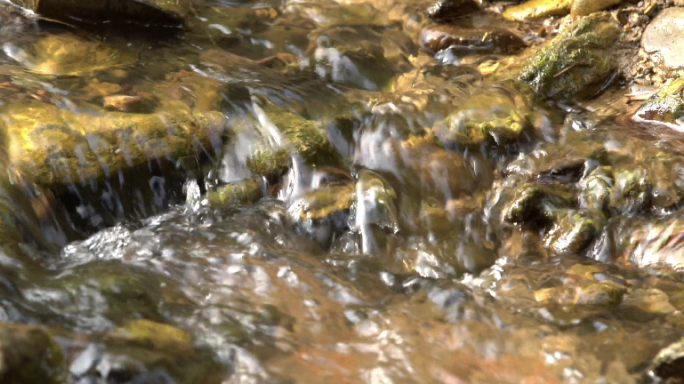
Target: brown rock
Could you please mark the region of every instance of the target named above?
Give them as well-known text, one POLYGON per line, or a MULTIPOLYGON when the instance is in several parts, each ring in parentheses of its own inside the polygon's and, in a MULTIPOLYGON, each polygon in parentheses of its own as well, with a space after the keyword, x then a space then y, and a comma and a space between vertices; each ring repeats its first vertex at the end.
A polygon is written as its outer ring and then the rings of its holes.
POLYGON ((508 20, 515 21, 533 21, 552 16, 566 16, 570 11, 573 0, 532 0, 525 3, 509 8, 503 13, 503 17, 508 20))
POLYGON ((424 28, 420 36, 421 46, 425 49, 431 52, 435 52, 445 49, 451 48, 463 53, 467 52, 478 53, 512 53, 525 47, 526 45, 522 39, 514 33, 504 29, 475 29, 463 28, 447 25, 435 25, 424 28))

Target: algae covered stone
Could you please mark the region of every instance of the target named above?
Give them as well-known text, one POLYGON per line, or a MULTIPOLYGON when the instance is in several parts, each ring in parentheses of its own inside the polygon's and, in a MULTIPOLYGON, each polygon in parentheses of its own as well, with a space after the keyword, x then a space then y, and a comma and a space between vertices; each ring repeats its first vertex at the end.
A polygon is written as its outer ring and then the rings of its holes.
POLYGON ((292 153, 302 157, 305 163, 311 167, 326 166, 324 165, 337 166, 342 164, 343 160, 330 141, 327 133, 317 121, 308 120, 285 108, 269 104, 264 106, 264 111, 268 119, 278 130, 276 134, 284 142, 279 146, 257 149, 247 160, 248 167, 256 174, 268 177, 281 175, 284 171, 290 167, 292 153))
POLYGON ((82 38, 72 34, 52 34, 40 39, 29 49, 24 49, 9 42, 2 45, 3 51, 30 71, 47 75, 81 75, 131 64, 137 60, 136 52, 115 49, 102 42, 97 42, 82 38))
POLYGON ((25 178, 43 186, 58 187, 73 183, 82 183, 88 180, 101 180, 123 171, 147 165, 150 160, 155 159, 194 156, 204 150, 214 152, 229 135, 225 117, 219 112, 194 112, 180 104, 177 109, 153 114, 134 114, 115 112, 105 112, 99 115, 77 114, 68 110, 61 110, 55 106, 38 102, 20 102, 3 106, 0 110, 0 126, 6 134, 8 143, 9 166, 25 178))
POLYGON ((680 127, 684 127, 684 113, 683 109, 684 105, 684 78, 677 78, 669 81, 655 94, 640 107, 636 114, 637 119, 642 119, 648 121, 672 124, 680 127))
POLYGON ((559 99, 575 97, 590 96, 596 93, 605 86, 607 81, 614 74, 615 64, 608 53, 608 49, 613 45, 620 33, 619 27, 607 15, 597 14, 584 18, 567 28, 552 40, 549 44, 527 60, 517 80, 529 85, 534 93, 541 99, 559 99))
POLYGON ((461 105, 443 121, 435 124, 434 129, 435 134, 444 145, 478 146, 487 143, 493 143, 497 145, 504 145, 518 140, 522 132, 532 128, 531 119, 532 112, 527 108, 525 99, 514 91, 503 86, 484 87, 475 93, 461 105))
POLYGON ((29 9, 41 15, 59 20, 75 22, 79 20, 123 22, 130 21, 169 25, 178 25, 183 23, 191 8, 192 0, 111 0, 103 1, 81 0, 11 0, 16 4, 29 9))
POLYGON ((515 21, 531 21, 543 19, 552 16, 562 16, 567 15, 570 11, 572 3, 572 0, 531 0, 519 5, 509 8, 503 13, 503 17, 508 20, 515 21))
POLYGON ((248 179, 237 182, 228 184, 221 186, 214 190, 207 192, 207 198, 210 204, 210 205, 218 207, 252 203, 258 201, 263 195, 261 182, 260 184, 258 180, 252 179, 248 179))

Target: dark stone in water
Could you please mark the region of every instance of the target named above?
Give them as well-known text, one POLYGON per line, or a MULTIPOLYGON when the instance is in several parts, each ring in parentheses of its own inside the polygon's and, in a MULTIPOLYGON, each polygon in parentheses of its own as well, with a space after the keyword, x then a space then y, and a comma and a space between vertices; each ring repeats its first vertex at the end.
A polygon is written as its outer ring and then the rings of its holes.
POLYGON ((435 52, 451 48, 463 53, 512 53, 521 49, 526 46, 525 42, 518 36, 514 33, 503 29, 473 29, 463 28, 447 25, 435 25, 424 28, 421 33, 420 38, 421 46, 425 49, 431 52, 435 52))
POLYGON ((651 370, 653 374, 663 380, 667 380, 672 379, 680 381, 684 378, 684 338, 671 344, 660 351, 653 360, 651 370))
POLYGON ((478 5, 472 0, 439 0, 429 7, 427 11, 428 16, 433 20, 439 22, 444 22, 467 14, 479 10, 478 5))
POLYGON ((127 22, 132 21, 136 22, 166 25, 178 25, 183 24, 190 9, 190 0, 103 0, 97 1, 83 0, 11 0, 16 4, 29 9, 43 16, 65 21, 78 21, 82 20, 100 22, 104 21, 121 22, 127 22))

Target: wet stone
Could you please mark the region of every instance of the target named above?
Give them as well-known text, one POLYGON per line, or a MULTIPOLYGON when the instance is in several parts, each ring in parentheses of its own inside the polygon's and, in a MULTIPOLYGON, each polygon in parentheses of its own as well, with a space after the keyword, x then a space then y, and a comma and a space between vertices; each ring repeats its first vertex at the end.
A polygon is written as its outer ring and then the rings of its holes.
POLYGON ((576 198, 572 189, 558 185, 546 185, 531 183, 516 186, 514 196, 505 206, 503 210, 503 217, 505 221, 518 225, 533 226, 543 226, 551 222, 556 221, 558 217, 565 209, 573 207, 576 203, 576 198))
POLYGON ((221 186, 213 190, 207 192, 207 197, 209 204, 215 207, 223 207, 237 205, 244 205, 256 202, 263 196, 262 185, 257 179, 248 179, 221 186))
POLYGON ((675 70, 684 68, 684 57, 680 54, 684 48, 684 8, 680 7, 674 7, 663 10, 646 28, 643 34, 641 44, 642 48, 653 58, 663 66, 668 69, 675 70))
POLYGON ((9 152, 10 163, 24 177, 41 185, 58 187, 66 184, 83 182, 90 179, 101 180, 121 171, 130 170, 137 166, 146 165, 149 159, 170 156, 184 157, 196 155, 200 149, 212 150, 226 138, 227 130, 225 118, 220 112, 194 113, 181 104, 176 110, 151 114, 141 114, 110 112, 97 116, 78 114, 39 102, 7 104, 0 110, 1 124, 13 144, 9 152), (198 143, 205 147, 199 149, 198 143), (168 129, 173 125, 175 129, 168 129))
POLYGON ((472 0, 438 0, 427 9, 428 16, 433 20, 437 22, 446 22, 455 18, 463 16, 478 10, 479 8, 476 2, 472 0))
POLYGON ((135 52, 120 51, 113 48, 104 43, 82 38, 72 34, 66 34, 50 35, 38 40, 31 48, 19 46, 9 42, 2 45, 2 50, 10 57, 31 71, 41 74, 52 75, 81 75, 115 68, 135 63, 136 59, 135 52))
POLYGON ((619 36, 620 30, 616 24, 607 16, 598 14, 586 17, 568 27, 551 41, 547 46, 539 50, 534 56, 527 60, 518 80, 530 86, 539 98, 546 99, 554 99, 576 97, 587 97, 593 95, 606 85, 614 69, 614 63, 607 54, 608 50, 619 36))
POLYGON ((657 355, 654 358, 650 368, 655 376, 663 380, 670 380, 668 379, 679 381, 684 380, 684 339, 680 339, 659 351, 657 355))
POLYGON ((526 131, 532 134, 531 112, 528 108, 525 99, 519 94, 505 86, 495 84, 476 91, 443 121, 439 121, 432 128, 442 144, 448 147, 456 146, 473 147, 490 144, 501 147, 523 139, 526 131))
POLYGON ((182 24, 187 16, 191 6, 192 0, 119 0, 95 2, 86 0, 11 0, 16 4, 29 9, 41 15, 55 19, 71 22, 82 20, 101 22, 105 21, 122 22, 133 21, 143 23, 150 23, 175 26, 182 24))
POLYGON ((684 113, 683 109, 684 105, 684 78, 678 78, 669 81, 643 104, 636 113, 635 118, 641 120, 664 123, 680 130, 684 129, 684 113))
POLYGON ((565 253, 574 254, 578 254, 591 244, 605 224, 605 219, 602 214, 583 211, 569 211, 562 214, 561 217, 547 233, 545 241, 548 248, 553 252, 560 254, 565 253))
POLYGON ((543 19, 552 16, 562 16, 567 15, 570 11, 573 0, 532 0, 522 4, 508 8, 503 14, 503 17, 508 20, 517 21, 533 21, 543 19))
POLYGON ((675 312, 676 308, 670 304, 667 294, 661 290, 653 288, 648 289, 636 289, 628 293, 624 298, 621 304, 622 310, 631 318, 637 321, 645 322, 675 312))
POLYGON ((504 53, 509 54, 526 47, 525 42, 518 36, 514 33, 503 29, 471 29, 463 28, 447 25, 436 25, 424 28, 420 37, 422 47, 432 53, 443 50, 448 49, 452 50, 455 54, 467 54, 504 53))

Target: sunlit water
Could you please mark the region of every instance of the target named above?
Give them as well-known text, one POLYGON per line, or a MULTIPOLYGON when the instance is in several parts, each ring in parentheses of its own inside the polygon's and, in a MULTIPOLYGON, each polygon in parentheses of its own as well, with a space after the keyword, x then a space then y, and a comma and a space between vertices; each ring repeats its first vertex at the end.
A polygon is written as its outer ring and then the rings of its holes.
MULTIPOLYGON (((679 273, 683 163, 677 133, 613 121, 628 108, 607 98, 585 108, 580 104, 549 110, 527 107, 515 90, 482 76, 477 65, 443 65, 418 50, 412 7, 400 2, 289 2, 285 5, 207 1, 192 19, 188 31, 133 26, 125 30, 51 23, 0 3, 0 124, 18 124, 31 114, 15 105, 57 109, 71 130, 83 118, 85 129, 74 156, 78 172, 50 162, 55 180, 31 173, 31 152, 22 152, 15 135, 4 141, 2 213, 22 229, 23 239, 4 237, 0 268, 0 321, 42 325, 54 335, 65 355, 69 383, 510 383, 636 383, 644 380, 650 361, 659 349, 683 335, 684 284, 679 273), (583 243, 562 227, 564 215, 551 227, 520 228, 510 204, 521 185, 532 181, 580 195, 577 201, 552 200, 537 215, 586 209, 602 195, 591 187, 607 179, 613 188, 605 226, 583 243), (94 129, 114 113, 141 117, 159 116, 170 135, 191 125, 172 113, 186 109, 231 132, 192 141, 193 155, 177 156, 173 146, 155 136, 117 141, 94 129), (508 118, 511 110, 528 108, 529 122, 515 139, 493 133, 492 140, 474 145, 453 134, 474 119, 508 118), (229 185, 252 185, 259 198, 216 205, 205 193, 229 185), (314 139, 301 144, 281 128, 289 120, 297 128, 310 123, 331 142, 311 155, 314 139), (268 172, 255 171, 256 153, 281 154, 268 172), (149 324, 152 336, 136 337, 131 324, 149 324), (666 246, 647 235, 669 232, 666 246), (126 166, 107 163, 121 152, 126 166), (636 178, 620 171, 642 169, 636 178), (29 166, 11 156, 27 156, 29 166)), ((49 151, 53 135, 32 138, 49 151)), ((489 19, 476 15, 462 23, 480 26, 489 19)), ((49 135, 55 120, 38 120, 49 135)), ((122 128, 117 135, 135 135, 122 128)))

